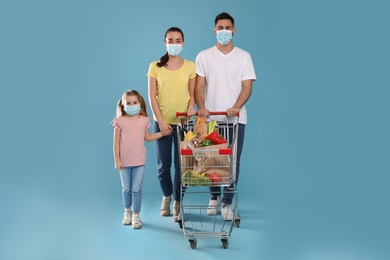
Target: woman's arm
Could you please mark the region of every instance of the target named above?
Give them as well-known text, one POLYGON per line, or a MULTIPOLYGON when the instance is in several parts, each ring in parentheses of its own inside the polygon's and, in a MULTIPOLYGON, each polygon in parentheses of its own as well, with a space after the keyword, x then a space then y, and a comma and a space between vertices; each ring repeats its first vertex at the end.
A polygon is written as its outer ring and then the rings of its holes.
POLYGON ((119 170, 122 170, 123 168, 123 166, 120 159, 120 140, 121 134, 119 130, 115 128, 114 129, 114 135, 113 140, 114 138, 113 145, 113 149, 115 165, 114 167, 119 170))
POLYGON ((189 80, 188 89, 189 94, 190 98, 188 106, 187 113, 188 116, 192 116, 196 114, 195 108, 195 91, 196 77, 193 78, 189 80))
POLYGON ((210 112, 205 107, 205 103, 204 86, 206 82, 206 78, 198 75, 196 78, 195 95, 196 105, 197 103, 198 108, 198 112, 200 116, 204 116, 210 112))
POLYGON ((156 97, 157 95, 157 84, 156 79, 150 76, 148 78, 148 90, 149 102, 154 115, 156 116, 157 121, 159 125, 160 130, 163 134, 164 135, 168 135, 172 133, 172 129, 170 125, 166 123, 165 122, 162 117, 156 97))

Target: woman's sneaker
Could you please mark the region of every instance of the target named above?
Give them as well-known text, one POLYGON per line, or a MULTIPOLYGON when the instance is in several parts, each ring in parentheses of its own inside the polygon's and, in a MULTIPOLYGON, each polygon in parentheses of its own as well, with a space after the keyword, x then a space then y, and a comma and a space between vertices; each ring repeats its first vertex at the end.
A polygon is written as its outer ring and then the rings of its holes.
POLYGON ((140 229, 142 227, 142 223, 140 219, 139 214, 133 214, 132 219, 132 223, 133 229, 140 229))
POLYGON ((125 225, 131 225, 132 221, 132 213, 130 209, 125 209, 124 216, 123 221, 122 219, 122 224, 125 225))
POLYGON ((169 197, 164 197, 163 195, 163 198, 160 210, 160 215, 163 216, 169 216, 170 214, 170 207, 171 199, 170 195, 169 197))
POLYGON ((180 202, 179 202, 175 200, 174 199, 173 208, 173 219, 176 223, 177 222, 179 217, 180 211, 180 206, 181 208, 180 202))

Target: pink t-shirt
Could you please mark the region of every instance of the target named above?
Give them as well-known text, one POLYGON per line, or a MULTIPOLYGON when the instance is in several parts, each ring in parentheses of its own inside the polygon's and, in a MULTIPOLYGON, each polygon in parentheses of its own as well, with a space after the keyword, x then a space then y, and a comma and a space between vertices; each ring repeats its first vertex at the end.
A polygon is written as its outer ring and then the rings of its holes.
POLYGON ((117 129, 121 132, 120 145, 120 159, 124 167, 125 166, 135 166, 144 165, 146 161, 146 148, 144 144, 145 130, 150 127, 149 117, 139 116, 138 118, 134 118, 127 116, 122 116, 114 119, 113 127, 117 129))

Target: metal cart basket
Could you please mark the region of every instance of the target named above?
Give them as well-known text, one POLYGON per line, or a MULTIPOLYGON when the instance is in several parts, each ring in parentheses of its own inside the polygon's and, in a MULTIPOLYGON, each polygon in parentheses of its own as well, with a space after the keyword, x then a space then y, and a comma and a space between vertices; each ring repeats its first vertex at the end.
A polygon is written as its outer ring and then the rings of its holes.
POLYGON ((236 159, 238 124, 238 116, 234 117, 226 117, 226 112, 210 112, 210 117, 206 118, 207 124, 214 123, 215 127, 213 132, 218 133, 219 138, 227 142, 205 146, 201 145, 192 139, 184 138, 189 134, 195 136, 196 120, 196 116, 192 117, 187 117, 185 112, 177 112, 176 114, 180 156, 181 164, 181 194, 182 200, 181 205, 181 209, 178 222, 183 231, 184 235, 189 241, 192 249, 197 248, 197 238, 220 238, 224 249, 228 248, 228 239, 233 229, 234 224, 239 228, 240 220, 238 209, 238 197, 235 183, 236 177, 236 159), (208 215, 207 211, 209 207, 208 203, 212 193, 217 191, 211 191, 209 187, 219 187, 223 193, 233 193, 233 201, 229 206, 234 214, 233 220, 227 220, 221 214, 213 215, 208 215))

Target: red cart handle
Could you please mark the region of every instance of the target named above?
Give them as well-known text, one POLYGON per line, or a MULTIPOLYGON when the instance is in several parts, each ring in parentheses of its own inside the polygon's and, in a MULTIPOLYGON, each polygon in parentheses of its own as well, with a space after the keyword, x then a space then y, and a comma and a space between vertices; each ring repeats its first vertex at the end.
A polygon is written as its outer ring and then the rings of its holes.
MULTIPOLYGON (((216 112, 209 112, 209 115, 225 115, 225 116, 227 115, 226 111, 218 111, 216 112)), ((187 116, 187 112, 176 112, 176 117, 185 116, 187 116)), ((236 115, 239 116, 239 113, 236 115)), ((195 114, 198 115, 198 113, 195 114)))

